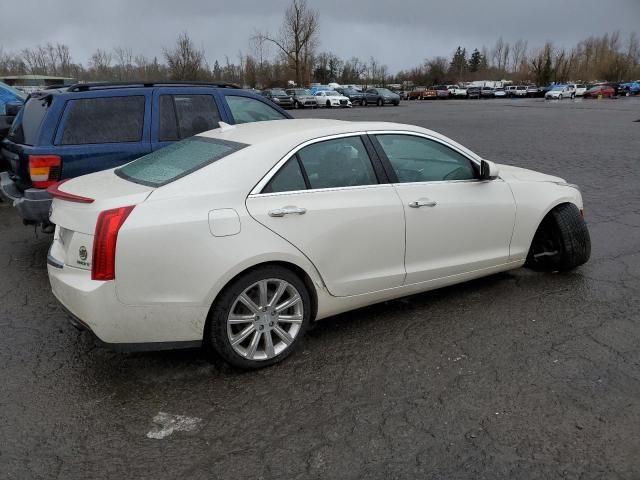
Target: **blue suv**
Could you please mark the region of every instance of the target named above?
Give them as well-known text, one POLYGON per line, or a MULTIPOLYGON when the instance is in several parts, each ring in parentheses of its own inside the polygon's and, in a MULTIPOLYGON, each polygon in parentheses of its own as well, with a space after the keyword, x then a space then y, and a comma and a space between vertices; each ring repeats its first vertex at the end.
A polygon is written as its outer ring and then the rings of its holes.
POLYGON ((48 218, 51 198, 46 189, 61 180, 116 167, 177 141, 217 127, 220 121, 230 124, 292 118, 288 113, 265 98, 226 83, 133 83, 123 84, 107 83, 79 84, 64 88, 51 88, 29 96, 1 144, 0 154, 10 171, 0 173, 0 195, 12 202, 25 224, 42 224, 44 231, 53 231, 48 218))

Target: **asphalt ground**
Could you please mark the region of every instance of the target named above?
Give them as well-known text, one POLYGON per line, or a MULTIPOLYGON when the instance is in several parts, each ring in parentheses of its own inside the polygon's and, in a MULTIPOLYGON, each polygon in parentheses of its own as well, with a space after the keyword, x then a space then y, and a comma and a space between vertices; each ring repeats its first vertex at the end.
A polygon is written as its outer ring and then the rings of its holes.
POLYGON ((486 158, 557 175, 581 186, 593 245, 590 263, 568 274, 541 274, 521 269, 445 289, 369 307, 317 323, 300 350, 282 364, 247 374, 208 362, 199 350, 136 354, 115 353, 99 347, 89 334, 75 331, 50 292, 45 266, 49 237, 21 225, 11 207, 0 202, 0 479, 246 479, 502 479, 633 479, 640 478, 640 122, 640 98, 596 101, 490 100, 404 102, 398 107, 302 111, 295 116, 394 121, 421 125, 451 136, 486 158))

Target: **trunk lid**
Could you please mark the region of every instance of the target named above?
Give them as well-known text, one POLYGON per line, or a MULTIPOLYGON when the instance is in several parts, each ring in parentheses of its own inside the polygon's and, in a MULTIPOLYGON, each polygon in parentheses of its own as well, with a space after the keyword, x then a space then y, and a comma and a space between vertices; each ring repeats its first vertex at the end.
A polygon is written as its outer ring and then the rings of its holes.
POLYGON ((91 269, 94 232, 99 214, 103 211, 119 207, 139 204, 145 201, 155 188, 127 181, 115 175, 113 169, 76 178, 65 182, 59 186, 60 196, 54 195, 50 216, 52 223, 57 224, 50 253, 53 262, 87 270, 91 269), (64 194, 85 198, 84 202, 65 199, 64 194))

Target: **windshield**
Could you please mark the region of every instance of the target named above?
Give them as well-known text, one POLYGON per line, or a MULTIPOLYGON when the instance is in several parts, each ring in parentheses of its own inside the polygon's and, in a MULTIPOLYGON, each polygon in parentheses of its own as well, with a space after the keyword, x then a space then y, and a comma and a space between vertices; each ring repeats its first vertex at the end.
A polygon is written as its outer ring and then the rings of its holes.
POLYGON ((377 91, 381 94, 391 95, 395 94, 393 92, 389 90, 384 88, 381 88, 377 91))
POLYGON ((284 90, 280 89, 272 89, 271 92, 272 95, 279 96, 287 96, 287 94, 284 90))
POLYGON ((52 99, 49 95, 44 97, 33 97, 28 100, 25 105, 19 112, 15 119, 7 136, 8 139, 15 143, 29 145, 33 145, 37 143, 41 125, 49 109, 52 99))
POLYGON ((562 90, 566 87, 563 85, 554 85, 551 90, 553 91, 557 91, 562 90))
POLYGON ((295 95, 301 96, 304 95, 311 95, 310 91, 309 90, 301 89, 295 89, 294 91, 295 95))
POLYGON ((339 92, 335 91, 327 91, 325 92, 326 96, 341 96, 341 94, 339 92))
POLYGON ((249 145, 224 140, 198 136, 194 136, 155 151, 137 159, 115 170, 116 175, 135 183, 155 187, 165 185, 182 177, 194 172, 249 145))

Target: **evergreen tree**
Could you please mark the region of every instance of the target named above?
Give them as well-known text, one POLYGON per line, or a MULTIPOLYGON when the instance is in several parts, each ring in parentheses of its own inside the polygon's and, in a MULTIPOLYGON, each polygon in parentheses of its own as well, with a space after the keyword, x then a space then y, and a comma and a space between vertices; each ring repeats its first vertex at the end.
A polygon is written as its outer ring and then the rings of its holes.
POLYGON ((458 46, 454 54, 450 63, 449 70, 450 74, 456 76, 457 80, 461 80, 468 67, 466 56, 466 50, 458 46))
MULTIPOLYGON (((483 57, 481 53, 479 52, 477 48, 476 47, 472 53, 471 57, 469 61, 469 71, 472 72, 478 72, 480 69, 483 61, 483 57)), ((486 64, 486 60, 485 58, 485 62, 486 64)))

